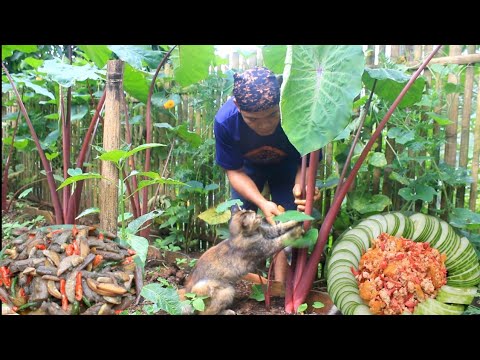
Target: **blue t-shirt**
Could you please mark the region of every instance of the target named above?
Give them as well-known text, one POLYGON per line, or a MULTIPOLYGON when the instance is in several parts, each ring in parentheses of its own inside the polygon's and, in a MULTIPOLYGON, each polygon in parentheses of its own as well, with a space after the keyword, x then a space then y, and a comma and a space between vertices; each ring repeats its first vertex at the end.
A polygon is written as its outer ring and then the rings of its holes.
POLYGON ((300 154, 289 141, 280 124, 279 123, 273 134, 266 136, 257 135, 245 122, 240 112, 234 103, 231 97, 220 109, 215 118, 214 125, 214 129, 216 141, 216 163, 226 170, 237 170, 246 167, 266 166, 270 165, 282 167, 292 163, 301 164, 301 159, 300 154))

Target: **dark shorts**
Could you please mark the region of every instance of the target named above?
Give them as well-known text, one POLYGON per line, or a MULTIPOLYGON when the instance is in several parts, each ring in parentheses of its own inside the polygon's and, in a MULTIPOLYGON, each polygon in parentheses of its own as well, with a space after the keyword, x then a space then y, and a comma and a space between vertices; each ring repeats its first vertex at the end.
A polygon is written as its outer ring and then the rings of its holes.
MULTIPOLYGON (((244 166, 243 170, 255 183, 261 193, 266 182, 268 182, 271 195, 271 201, 282 206, 287 210, 296 210, 297 206, 294 202, 294 197, 292 191, 295 184, 295 178, 298 167, 298 163, 291 163, 283 164, 280 166, 269 165, 257 166, 252 165, 248 166, 244 166)), ((249 201, 245 200, 235 189, 231 188, 232 195, 232 199, 240 199, 243 203, 243 209, 258 211, 258 207, 249 201)))

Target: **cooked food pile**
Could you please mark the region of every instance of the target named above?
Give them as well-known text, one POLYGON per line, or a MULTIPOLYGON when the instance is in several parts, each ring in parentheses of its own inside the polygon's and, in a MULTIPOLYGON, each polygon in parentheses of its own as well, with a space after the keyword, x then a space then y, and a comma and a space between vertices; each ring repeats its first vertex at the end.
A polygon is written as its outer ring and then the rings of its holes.
POLYGON ((66 229, 39 229, 30 231, 13 240, 9 247, 3 250, 0 262, 0 299, 12 310, 18 313, 62 315, 75 314, 114 314, 129 306, 135 299, 135 287, 133 283, 135 270, 133 259, 134 252, 112 240, 114 235, 101 233, 93 227, 83 226, 76 226, 66 229))
POLYGON ((389 315, 407 313, 413 313, 415 306, 429 298, 435 298, 439 288, 447 283, 447 270, 445 265, 446 255, 440 254, 438 250, 430 247, 430 243, 419 243, 400 237, 395 237, 386 233, 382 233, 373 241, 372 248, 365 252, 360 260, 358 272, 352 266, 352 271, 359 284, 359 296, 367 302, 372 313, 389 315))

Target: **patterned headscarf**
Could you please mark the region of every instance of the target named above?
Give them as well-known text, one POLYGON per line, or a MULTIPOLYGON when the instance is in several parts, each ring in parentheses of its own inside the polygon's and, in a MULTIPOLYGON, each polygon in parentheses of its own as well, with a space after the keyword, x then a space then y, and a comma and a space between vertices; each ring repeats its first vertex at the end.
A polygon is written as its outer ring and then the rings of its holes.
POLYGON ((265 67, 255 67, 240 74, 236 73, 234 75, 234 81, 233 94, 238 105, 242 111, 252 112, 256 112, 268 109, 279 104, 280 96, 280 86, 275 74, 265 67))

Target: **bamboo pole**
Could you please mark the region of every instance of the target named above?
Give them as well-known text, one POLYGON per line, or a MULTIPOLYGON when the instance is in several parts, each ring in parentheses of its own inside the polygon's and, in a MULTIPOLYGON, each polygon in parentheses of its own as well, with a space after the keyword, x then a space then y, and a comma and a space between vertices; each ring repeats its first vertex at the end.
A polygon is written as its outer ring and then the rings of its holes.
MULTIPOLYGON (((106 151, 110 151, 120 148, 120 121, 121 103, 123 87, 123 73, 124 65, 123 61, 117 60, 109 60, 107 64, 107 75, 105 109, 105 117, 103 133, 103 146, 106 151)), ((102 161, 102 169, 101 173, 103 177, 100 182, 100 227, 102 230, 109 231, 115 234, 117 233, 118 204, 118 192, 117 187, 119 176, 117 168, 113 162, 106 161, 102 161)))
MULTIPOLYGON (((456 167, 457 137, 458 109, 459 101, 459 97, 458 93, 452 93, 447 95, 448 118, 453 122, 451 124, 446 126, 446 140, 444 157, 445 163, 453 167, 456 167)), ((449 209, 452 205, 454 208, 453 197, 453 188, 447 185, 446 190, 447 196, 442 196, 441 209, 449 209)), ((450 56, 455 56, 461 53, 461 45, 450 45, 450 56)), ((454 84, 459 84, 459 78, 457 74, 451 74, 448 75, 448 82, 454 84)), ((442 219, 447 220, 448 211, 444 211, 442 215, 441 214, 442 219)))
MULTIPOLYGON (((463 103, 463 109, 461 127, 461 138, 459 160, 459 166, 463 168, 467 168, 468 160, 470 121, 470 117, 472 106, 473 88, 474 70, 473 65, 469 64, 466 69, 463 103)), ((465 186, 460 186, 457 188, 456 199, 456 207, 463 208, 465 204, 465 186)), ((469 54, 475 53, 475 45, 469 45, 468 50, 469 54)))
MULTIPOLYGON (((443 106, 443 102, 444 100, 442 88, 443 88, 443 80, 440 74, 439 75, 435 82, 435 91, 438 95, 438 105, 434 109, 434 113, 439 114, 441 113, 443 106)), ((437 209, 438 199, 443 197, 443 195, 438 196, 434 194, 433 201, 429 205, 428 209, 429 209, 428 213, 435 216, 438 215, 437 209)), ((432 152, 433 161, 438 165, 440 161, 440 146, 432 152)), ((435 138, 440 138, 440 126, 436 121, 434 124, 432 136, 435 138)), ((441 49, 439 52, 443 50, 441 49)))
MULTIPOLYGON (((472 170, 471 174, 473 179, 470 189, 470 193, 469 206, 470 210, 474 212, 476 211, 476 205, 478 194, 478 184, 479 180, 478 176, 480 151, 480 90, 477 93, 477 104, 475 125, 474 136, 474 145, 472 163, 472 170)), ((480 84, 480 74, 477 78, 477 84, 480 84)))

